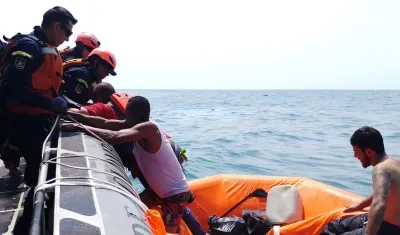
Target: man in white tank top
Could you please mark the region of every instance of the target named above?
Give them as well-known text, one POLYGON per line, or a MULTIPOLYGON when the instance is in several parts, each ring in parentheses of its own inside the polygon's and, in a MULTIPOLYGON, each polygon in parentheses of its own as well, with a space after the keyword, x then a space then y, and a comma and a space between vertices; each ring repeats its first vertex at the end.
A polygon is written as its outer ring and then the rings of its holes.
MULTIPOLYGON (((110 120, 100 121, 95 125, 104 129, 86 126, 83 127, 88 129, 112 145, 133 142, 135 143, 134 154, 140 170, 150 186, 161 200, 162 217, 168 233, 176 233, 183 214, 188 204, 191 194, 187 180, 179 162, 175 155, 167 138, 157 124, 149 120, 150 114, 150 105, 148 100, 141 96, 135 96, 130 99, 127 105, 125 120, 110 120), (126 129, 127 125, 131 127, 126 129)), ((79 129, 83 131, 85 130, 76 124, 71 126, 63 127, 64 130, 74 130, 79 129)))

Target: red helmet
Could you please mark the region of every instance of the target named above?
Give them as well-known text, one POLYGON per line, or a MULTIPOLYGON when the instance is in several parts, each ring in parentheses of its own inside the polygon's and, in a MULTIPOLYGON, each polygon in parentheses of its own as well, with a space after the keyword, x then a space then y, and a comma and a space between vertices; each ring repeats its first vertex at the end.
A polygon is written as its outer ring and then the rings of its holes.
POLYGON ((89 58, 94 55, 96 55, 112 67, 112 69, 108 72, 113 76, 117 75, 116 74, 114 70, 116 67, 116 59, 113 53, 105 49, 101 48, 96 48, 88 55, 88 59, 89 58))
POLYGON ((95 35, 90 33, 84 32, 80 33, 79 33, 74 43, 79 42, 83 43, 86 46, 94 49, 99 47, 100 45, 100 43, 95 35))

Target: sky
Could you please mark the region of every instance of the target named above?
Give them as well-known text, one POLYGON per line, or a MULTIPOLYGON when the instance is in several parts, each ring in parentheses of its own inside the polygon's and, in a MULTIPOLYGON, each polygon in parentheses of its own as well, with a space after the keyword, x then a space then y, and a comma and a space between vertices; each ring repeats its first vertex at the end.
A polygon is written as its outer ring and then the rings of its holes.
POLYGON ((59 47, 74 46, 74 40, 78 32, 90 32, 95 34, 102 43, 101 47, 108 49, 114 53, 117 59, 116 76, 105 78, 118 89, 400 89, 400 1, 344 0, 261 1, 213 0, 191 1, 186 0, 130 1, 115 0, 111 1, 45 0, 20 0, 1 3, 2 11, 0 15, 0 35, 11 36, 18 32, 29 33, 35 25, 40 25, 44 12, 55 5, 67 7, 78 20, 70 40, 59 47))

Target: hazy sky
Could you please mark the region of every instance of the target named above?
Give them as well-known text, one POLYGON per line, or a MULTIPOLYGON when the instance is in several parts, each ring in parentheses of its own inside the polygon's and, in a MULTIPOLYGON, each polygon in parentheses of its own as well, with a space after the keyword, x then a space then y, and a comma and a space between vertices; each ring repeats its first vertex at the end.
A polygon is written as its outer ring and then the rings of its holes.
MULTIPOLYGON (((2 11, 0 15, 0 34, 11 36, 18 32, 26 33, 31 31, 34 25, 40 25, 43 13, 52 6, 59 5, 68 8, 79 21, 73 32, 89 31, 97 35, 103 47, 112 50, 117 58, 117 76, 105 78, 117 88, 148 89, 310 89, 400 89, 400 1, 345 0, 259 1, 211 0, 193 1, 187 0, 137 1, 115 0, 111 1, 75 0, 21 0, 12 2, 8 0, 1 4, 2 11)), ((75 33, 68 43, 63 44, 60 48, 74 44, 75 33)))

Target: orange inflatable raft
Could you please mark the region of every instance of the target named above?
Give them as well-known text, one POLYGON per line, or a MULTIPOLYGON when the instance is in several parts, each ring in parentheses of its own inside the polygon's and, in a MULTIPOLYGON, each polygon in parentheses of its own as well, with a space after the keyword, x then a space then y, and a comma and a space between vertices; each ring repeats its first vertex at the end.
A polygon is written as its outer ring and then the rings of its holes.
MULTIPOLYGON (((307 178, 299 177, 275 177, 252 175, 231 175, 223 174, 195 180, 190 182, 191 189, 195 194, 195 200, 189 206, 197 218, 204 229, 208 232, 208 219, 210 215, 214 214, 219 217, 223 215, 239 202, 258 188, 264 189, 268 194, 266 198, 251 197, 239 205, 225 216, 236 216, 240 217, 247 212, 253 212, 260 216, 267 217, 274 220, 274 228, 269 231, 267 235, 272 235, 276 234, 285 235, 293 234, 312 235, 318 235, 326 224, 335 219, 342 218, 363 213, 364 211, 349 213, 343 213, 344 208, 351 204, 361 201, 363 197, 345 191, 307 178), (283 211, 281 207, 286 207, 283 211), (286 214, 281 212, 286 210, 286 214)), ((180 234, 189 235, 191 234, 183 221, 180 234)))

